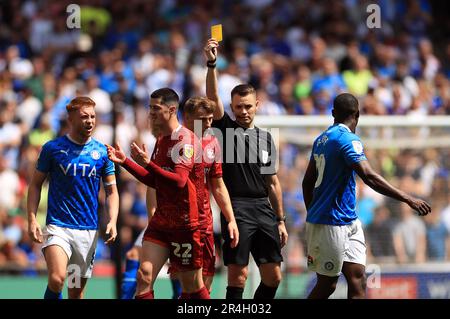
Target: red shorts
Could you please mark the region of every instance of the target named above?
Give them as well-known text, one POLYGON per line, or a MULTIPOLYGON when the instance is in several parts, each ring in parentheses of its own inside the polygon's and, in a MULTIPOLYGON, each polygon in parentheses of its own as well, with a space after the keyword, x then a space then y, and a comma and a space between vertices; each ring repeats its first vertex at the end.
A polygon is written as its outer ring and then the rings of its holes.
MULTIPOLYGON (((205 230, 201 232, 201 240, 203 260, 203 264, 202 275, 205 276, 214 276, 215 272, 215 261, 216 259, 215 254, 214 235, 212 229, 205 230)), ((171 264, 168 270, 168 274, 173 274, 177 272, 171 264)))
POLYGON ((169 258, 171 266, 176 271, 189 271, 202 268, 203 260, 203 254, 201 240, 201 233, 199 229, 193 230, 166 230, 154 227, 152 227, 152 223, 150 222, 144 235, 144 240, 149 241, 168 248, 170 252, 169 258))
POLYGON ((203 254, 203 265, 202 274, 205 276, 213 276, 215 272, 215 253, 214 236, 212 231, 201 232, 201 239, 203 254))

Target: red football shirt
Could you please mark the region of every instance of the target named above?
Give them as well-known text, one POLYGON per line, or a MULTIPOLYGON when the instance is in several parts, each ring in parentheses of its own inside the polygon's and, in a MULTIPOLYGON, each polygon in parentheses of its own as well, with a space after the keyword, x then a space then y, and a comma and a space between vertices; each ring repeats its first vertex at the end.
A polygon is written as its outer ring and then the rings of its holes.
POLYGON ((199 207, 198 203, 203 203, 205 199, 204 184, 204 173, 203 164, 201 160, 201 145, 199 140, 194 133, 184 127, 180 126, 171 136, 159 136, 152 155, 152 162, 165 170, 173 172, 175 168, 181 168, 189 171, 189 177, 186 184, 182 189, 174 187, 163 178, 154 173, 154 187, 156 191, 157 203, 157 209, 151 221, 153 225, 167 229, 182 229, 189 230, 199 226, 199 207))
POLYGON ((217 139, 213 136, 210 135, 202 138, 202 143, 203 157, 202 155, 204 174, 204 181, 203 188, 204 186, 205 199, 202 206, 199 211, 200 215, 200 228, 203 230, 207 229, 212 226, 213 221, 209 195, 209 178, 218 178, 222 177, 221 153, 221 149, 217 139))

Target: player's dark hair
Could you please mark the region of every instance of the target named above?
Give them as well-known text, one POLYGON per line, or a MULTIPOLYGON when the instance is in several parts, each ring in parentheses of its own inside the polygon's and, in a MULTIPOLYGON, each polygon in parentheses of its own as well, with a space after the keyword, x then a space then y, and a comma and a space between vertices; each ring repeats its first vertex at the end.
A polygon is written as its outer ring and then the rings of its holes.
POLYGON ((216 103, 213 101, 205 97, 193 97, 188 99, 185 103, 183 107, 183 112, 192 115, 195 111, 199 109, 203 109, 207 114, 213 114, 216 107, 216 103))
POLYGON ((161 99, 161 103, 165 105, 174 105, 178 107, 179 101, 179 97, 178 95, 173 89, 169 88, 162 88, 156 90, 151 93, 150 97, 153 98, 157 99, 161 99))
POLYGON ((237 94, 242 97, 251 94, 256 94, 256 90, 255 89, 252 85, 248 84, 240 84, 233 88, 231 92, 231 98, 233 98, 233 96, 237 94))
POLYGON ((78 96, 73 99, 66 105, 66 109, 69 113, 73 111, 79 110, 81 107, 88 106, 95 107, 96 103, 90 98, 86 96, 78 96))
POLYGON ((337 122, 341 122, 345 121, 350 117, 355 115, 359 112, 358 101, 352 94, 346 93, 342 93, 335 98, 333 104, 333 115, 337 122))

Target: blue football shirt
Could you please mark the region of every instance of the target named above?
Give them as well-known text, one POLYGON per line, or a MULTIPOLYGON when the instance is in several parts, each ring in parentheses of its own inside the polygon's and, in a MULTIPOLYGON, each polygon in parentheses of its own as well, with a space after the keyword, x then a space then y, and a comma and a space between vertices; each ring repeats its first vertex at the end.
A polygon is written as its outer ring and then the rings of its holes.
POLYGON ((49 184, 48 209, 46 223, 73 229, 93 230, 98 228, 98 196, 100 188, 100 181, 102 177, 114 174, 114 164, 108 159, 106 146, 92 138, 83 146, 70 140, 66 135, 50 141, 44 144, 37 163, 37 170, 48 174, 49 184))
POLYGON ((367 159, 364 153, 363 146, 358 136, 350 131, 348 127, 342 124, 332 125, 314 141, 311 158, 315 160, 317 172, 317 177, 313 194, 313 199, 307 213, 307 222, 317 224, 340 225, 347 225, 357 218, 355 210, 356 203, 355 186, 355 173, 350 165, 367 159))

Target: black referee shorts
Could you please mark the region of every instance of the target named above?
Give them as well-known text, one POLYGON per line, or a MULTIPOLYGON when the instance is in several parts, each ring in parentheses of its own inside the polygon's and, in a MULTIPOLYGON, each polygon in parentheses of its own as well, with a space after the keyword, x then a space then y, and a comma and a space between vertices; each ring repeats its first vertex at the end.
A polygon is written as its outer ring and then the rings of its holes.
POLYGON ((222 214, 221 217, 222 237, 224 238, 223 251, 223 257, 225 265, 231 264, 248 265, 250 251, 257 265, 268 263, 277 263, 282 261, 280 238, 275 214, 267 198, 233 198, 231 201, 239 232, 239 243, 237 247, 232 249, 230 246, 230 239, 227 227, 227 223, 222 214))

